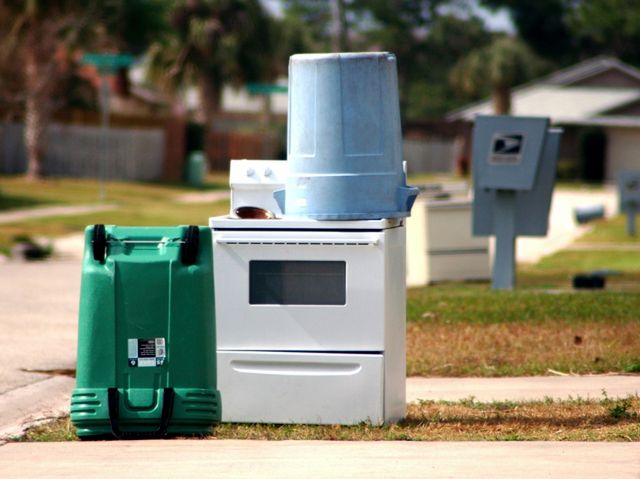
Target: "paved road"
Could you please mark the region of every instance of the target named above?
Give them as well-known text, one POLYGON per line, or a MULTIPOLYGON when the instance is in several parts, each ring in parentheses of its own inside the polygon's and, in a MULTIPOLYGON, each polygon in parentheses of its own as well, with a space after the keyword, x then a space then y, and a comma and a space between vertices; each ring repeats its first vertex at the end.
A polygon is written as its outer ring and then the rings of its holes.
POLYGON ((0 447, 0 477, 83 479, 90 477, 95 479, 119 477, 206 478, 216 477, 228 479, 297 478, 360 478, 364 479, 455 478, 493 479, 497 478, 636 479, 640 476, 640 443, 522 442, 395 442, 291 441, 219 441, 173 440, 171 441, 7 444, 0 447))
POLYGON ((79 298, 80 262, 77 258, 71 260, 40 262, 7 262, 0 264, 0 353, 0 394, 8 391, 44 379, 46 375, 29 372, 24 370, 45 370, 75 368, 77 316, 79 298))

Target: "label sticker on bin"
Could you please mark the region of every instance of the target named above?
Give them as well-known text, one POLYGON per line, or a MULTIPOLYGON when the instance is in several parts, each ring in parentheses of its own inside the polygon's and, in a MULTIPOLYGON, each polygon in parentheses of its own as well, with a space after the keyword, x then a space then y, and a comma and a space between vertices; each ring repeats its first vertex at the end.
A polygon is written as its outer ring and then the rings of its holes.
POLYGON ((165 338, 153 338, 149 339, 135 338, 130 338, 128 341, 128 363, 130 367, 153 367, 162 366, 165 360, 166 356, 165 338))

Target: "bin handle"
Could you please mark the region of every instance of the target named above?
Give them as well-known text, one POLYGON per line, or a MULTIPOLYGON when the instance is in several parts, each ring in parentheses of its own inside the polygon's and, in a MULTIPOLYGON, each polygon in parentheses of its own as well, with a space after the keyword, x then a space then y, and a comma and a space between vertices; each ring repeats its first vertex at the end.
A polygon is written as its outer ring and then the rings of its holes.
POLYGON ((109 418, 112 435, 119 439, 141 439, 153 437, 162 437, 167 435, 167 431, 170 419, 172 415, 175 396, 175 392, 173 388, 164 388, 163 395, 163 403, 160 424, 157 430, 145 432, 129 432, 121 431, 118 423, 119 413, 119 392, 117 388, 108 388, 108 400, 109 418))
POLYGON ((107 242, 111 244, 117 244, 115 243, 126 244, 159 244, 163 245, 172 244, 184 244, 185 242, 184 240, 174 239, 147 240, 137 240, 117 239, 110 237, 107 242))

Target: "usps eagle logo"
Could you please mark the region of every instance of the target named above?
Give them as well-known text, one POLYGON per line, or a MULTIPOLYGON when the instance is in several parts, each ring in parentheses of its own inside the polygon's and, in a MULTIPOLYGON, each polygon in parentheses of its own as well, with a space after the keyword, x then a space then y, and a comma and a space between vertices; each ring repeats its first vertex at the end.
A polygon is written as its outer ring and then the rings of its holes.
POLYGON ((489 162, 494 165, 518 165, 521 161, 524 142, 524 135, 519 133, 496 133, 493 137, 491 145, 491 149, 489 157, 489 162))

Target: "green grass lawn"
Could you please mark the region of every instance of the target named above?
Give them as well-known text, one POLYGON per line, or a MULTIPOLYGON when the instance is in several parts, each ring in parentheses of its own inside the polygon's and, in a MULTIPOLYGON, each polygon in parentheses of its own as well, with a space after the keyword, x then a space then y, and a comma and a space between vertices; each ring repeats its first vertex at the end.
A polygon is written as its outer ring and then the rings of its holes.
MULTIPOLYGON (((408 405, 406 418, 396 424, 377 426, 365 423, 353 426, 324 425, 220 424, 211 430, 208 439, 275 440, 326 440, 391 441, 395 440, 412 441, 522 441, 529 440, 562 441, 620 441, 631 442, 640 440, 640 399, 636 397, 611 399, 605 398, 598 400, 583 400, 579 399, 563 401, 501 402, 480 403, 471 399, 456 402, 424 401, 408 405)), ((26 435, 15 440, 28 442, 39 441, 78 441, 74 428, 68 416, 28 430, 26 435)))
MULTIPOLYGON (((409 290, 407 305, 407 374, 421 376, 515 376, 547 374, 551 372, 574 373, 640 372, 640 251, 605 249, 594 251, 565 250, 545 258, 536 265, 519 265, 516 291, 493 291, 488 283, 448 283, 409 290), (577 291, 572 288, 572 278, 574 274, 597 269, 615 269, 619 274, 607 278, 607 288, 599 291, 577 291)), ((595 228, 611 228, 610 222, 601 222, 595 228)))
MULTIPOLYGON (((0 211, 10 209, 31 207, 40 205, 65 204, 84 204, 99 203, 100 184, 97 180, 65 178, 48 178, 34 182, 26 180, 24 176, 15 175, 9 176, 0 176, 0 211)), ((219 190, 226 190, 228 186, 228 180, 225 174, 215 173, 207 176, 203 187, 191 187, 181 183, 155 182, 124 182, 110 181, 106 182, 106 202, 120 202, 127 204, 140 199, 148 200, 161 199, 167 195, 198 191, 219 190)))
POLYGON ((595 228, 590 232, 578 239, 577 244, 592 244, 596 245, 611 244, 634 244, 640 246, 640 236, 636 235, 635 237, 627 235, 626 224, 627 220, 626 215, 622 214, 608 220, 600 220, 595 223, 595 228))
MULTIPOLYGON (((115 205, 114 209, 82 215, 41 218, 0 225, 0 251, 8 251, 14 242, 16 237, 25 236, 35 237, 39 236, 54 237, 82 231, 86 225, 98 223, 123 225, 156 226, 187 224, 207 225, 209 216, 222 214, 228 211, 228 201, 213 203, 183 203, 176 201, 181 194, 227 189, 227 178, 223 175, 210 175, 202 188, 195 188, 177 184, 149 183, 108 182, 106 188, 107 197, 104 203, 115 205)), ((99 185, 97 181, 77 179, 48 179, 35 183, 29 182, 22 177, 0 177, 0 211, 57 205, 99 204, 99 185)))

